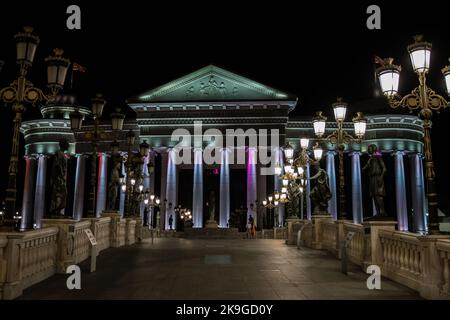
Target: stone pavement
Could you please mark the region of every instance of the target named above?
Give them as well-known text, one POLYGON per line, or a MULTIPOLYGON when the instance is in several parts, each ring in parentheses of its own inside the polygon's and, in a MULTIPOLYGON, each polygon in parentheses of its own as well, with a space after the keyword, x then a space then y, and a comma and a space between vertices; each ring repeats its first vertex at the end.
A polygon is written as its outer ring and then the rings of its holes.
POLYGON ((152 246, 150 238, 135 246, 104 250, 97 259, 97 271, 92 274, 88 272, 90 260, 86 261, 80 265, 82 269, 82 290, 67 290, 66 285, 67 275, 56 275, 26 290, 20 299, 213 299, 415 299, 420 299, 419 295, 412 290, 386 279, 382 279, 382 290, 368 290, 366 286, 367 275, 355 266, 349 266, 349 274, 345 275, 340 272, 340 261, 336 259, 326 252, 304 248, 299 250, 294 246, 286 246, 283 240, 262 239, 230 240, 208 240, 172 238, 157 238, 152 246))

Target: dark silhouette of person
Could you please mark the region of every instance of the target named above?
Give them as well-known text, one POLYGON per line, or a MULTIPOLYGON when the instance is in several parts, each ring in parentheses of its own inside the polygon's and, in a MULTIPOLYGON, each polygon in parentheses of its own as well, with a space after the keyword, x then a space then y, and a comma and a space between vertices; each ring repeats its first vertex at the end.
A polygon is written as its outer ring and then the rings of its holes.
POLYGON ((171 231, 172 229, 173 221, 173 217, 174 216, 170 215, 169 220, 169 227, 171 231))

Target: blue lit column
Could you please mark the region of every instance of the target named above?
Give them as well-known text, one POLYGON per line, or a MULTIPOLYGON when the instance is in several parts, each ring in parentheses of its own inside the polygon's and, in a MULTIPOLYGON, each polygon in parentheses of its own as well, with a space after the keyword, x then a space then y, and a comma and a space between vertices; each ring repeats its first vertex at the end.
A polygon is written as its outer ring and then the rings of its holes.
POLYGON ((327 172, 329 177, 330 190, 332 194, 332 198, 329 201, 329 213, 331 213, 333 220, 337 220, 337 198, 336 181, 335 158, 336 151, 328 151, 326 159, 327 172))
POLYGON ((310 177, 310 167, 309 162, 306 167, 306 177, 308 180, 307 179, 306 190, 306 206, 307 220, 311 220, 312 209, 311 204, 311 200, 310 196, 311 188, 309 179, 310 177))
MULTIPOLYGON (((148 155, 144 157, 144 163, 142 167, 143 181, 143 188, 144 192, 148 190, 149 190, 150 180, 148 169, 148 165, 150 156, 150 151, 148 155)), ((145 205, 143 201, 141 201, 140 206, 140 215, 142 219, 144 219, 144 215, 145 205)), ((150 210, 148 213, 147 220, 147 224, 150 220, 150 210)))
POLYGON ((36 178, 35 175, 35 158, 32 156, 26 156, 25 159, 26 163, 26 167, 24 184, 23 199, 22 206, 22 210, 21 215, 22 213, 21 229, 31 229, 33 226, 33 195, 36 178))
POLYGON ((173 149, 169 149, 168 155, 167 170, 167 186, 166 190, 167 204, 168 206, 166 216, 166 229, 170 229, 169 224, 169 219, 171 215, 173 222, 172 227, 175 231, 176 227, 176 223, 177 217, 174 209, 177 204, 177 178, 176 155, 176 151, 173 149))
POLYGON ((102 213, 106 208, 107 186, 107 169, 108 161, 106 153, 101 153, 99 156, 98 173, 97 192, 96 217, 100 217, 102 213))
POLYGON ((257 188, 256 184, 257 178, 256 174, 257 156, 257 151, 255 147, 249 147, 247 151, 247 219, 254 214, 251 208, 251 204, 255 205, 255 203, 257 196, 257 188))
POLYGON ((38 167, 36 179, 36 189, 34 207, 34 218, 37 229, 41 227, 41 221, 44 216, 45 205, 46 193, 46 186, 47 164, 47 156, 41 154, 38 158, 38 167))
POLYGON ((220 199, 219 197, 220 204, 220 208, 219 212, 220 222, 219 226, 222 228, 226 228, 230 217, 230 180, 229 157, 230 151, 228 148, 224 148, 221 152, 220 180, 220 199))
POLYGON ((73 210, 73 217, 75 220, 79 220, 83 217, 84 201, 85 182, 85 178, 86 156, 79 154, 75 157, 77 157, 77 161, 75 181, 74 199, 73 210))
MULTIPOLYGON (((280 165, 283 174, 284 170, 284 167, 283 152, 281 148, 278 147, 272 151, 275 152, 274 160, 280 165)), ((280 202, 278 208, 273 210, 278 210, 279 221, 281 225, 284 225, 285 215, 285 204, 280 202)), ((281 192, 282 184, 281 178, 275 174, 274 179, 274 191, 276 191, 281 192)), ((267 197, 267 195, 261 200, 259 201, 261 201, 267 197)), ((267 208, 264 208, 265 212, 267 212, 267 208)), ((269 222, 269 226, 270 224, 272 222, 269 222)), ((267 217, 267 213, 265 216, 267 217)))
MULTIPOLYGON (((119 206, 119 211, 122 218, 124 215, 125 205, 126 195, 126 191, 122 191, 122 186, 120 187, 119 206)), ((125 163, 122 161, 121 171, 124 181, 127 181, 127 177, 125 163)))
POLYGON ((166 148, 162 148, 161 150, 160 148, 161 162, 161 184, 160 182, 161 201, 162 207, 161 205, 160 220, 160 225, 161 229, 165 229, 166 225, 166 221, 168 220, 167 209, 168 211, 168 201, 165 206, 164 204, 167 199, 166 193, 167 189, 167 182, 168 160, 168 151, 166 148))
MULTIPOLYGON (((148 180, 149 184, 149 188, 150 194, 156 195, 155 194, 155 151, 151 150, 149 154, 149 160, 153 165, 153 169, 152 171, 148 171, 149 178, 148 180)), ((157 226, 153 224, 156 223, 156 219, 154 216, 155 211, 155 207, 151 207, 150 210, 150 214, 152 225, 153 226, 157 226)))
POLYGON ((424 175, 422 161, 422 155, 418 154, 413 154, 410 158, 410 167, 412 198, 414 229, 414 231, 424 233, 427 229, 426 220, 425 190, 424 175))
POLYGON ((352 158, 351 165, 352 177, 351 175, 352 181, 352 202, 353 222, 359 224, 363 222, 363 217, 362 194, 361 177, 360 156, 360 152, 353 152, 350 154, 352 158))
POLYGON ((193 226, 195 228, 203 228, 203 153, 201 148, 194 148, 194 165, 193 188, 193 200, 192 204, 193 226))
POLYGON ((405 154, 401 151, 397 151, 395 154, 395 177, 396 199, 396 207, 397 213, 398 227, 400 231, 408 231, 408 223, 407 204, 406 193, 405 176, 403 156, 405 154))

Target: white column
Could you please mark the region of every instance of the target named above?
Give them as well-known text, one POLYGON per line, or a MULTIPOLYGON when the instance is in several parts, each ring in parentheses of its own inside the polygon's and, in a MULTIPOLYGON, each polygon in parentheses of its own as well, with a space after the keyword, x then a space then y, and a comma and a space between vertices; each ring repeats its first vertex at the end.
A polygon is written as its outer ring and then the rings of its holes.
POLYGON ((41 154, 38 159, 38 167, 36 179, 36 189, 34 207, 34 222, 38 228, 42 227, 41 226, 41 221, 44 216, 45 205, 46 195, 46 186, 47 164, 47 156, 41 154))
POLYGON ((106 153, 101 153, 98 158, 99 158, 98 167, 98 175, 97 180, 98 178, 97 188, 96 211, 96 217, 100 217, 102 212, 106 209, 107 187, 107 175, 108 161, 106 153))
POLYGON ((80 220, 83 216, 84 202, 85 182, 85 178, 86 156, 79 154, 75 157, 77 157, 77 161, 75 181, 74 199, 73 210, 73 218, 76 220, 80 220))
POLYGON ((247 219, 254 214, 251 208, 251 204, 255 205, 255 203, 257 196, 257 188, 256 184, 257 180, 256 172, 257 158, 257 150, 253 147, 249 147, 247 151, 247 219))
MULTIPOLYGON (((156 166, 155 159, 155 151, 151 150, 149 156, 149 160, 153 165, 153 171, 148 171, 148 172, 149 178, 148 176, 149 190, 150 194, 155 194, 155 164, 156 166)), ((156 223, 156 217, 154 217, 155 212, 155 208, 151 206, 150 211, 150 215, 152 223, 156 223)), ((157 225, 152 225, 155 226, 157 225)))
POLYGON ((330 190, 332 194, 332 198, 329 201, 329 213, 331 213, 333 220, 337 220, 337 199, 336 180, 335 157, 336 152, 332 151, 328 151, 327 154, 326 161, 327 171, 329 178, 330 190))
POLYGON ((419 154, 413 154, 410 158, 410 167, 412 198, 413 211, 414 223, 414 231, 424 233, 427 229, 426 225, 426 221, 425 190, 424 176, 422 162, 422 156, 419 154))
POLYGON ((194 148, 194 164, 193 187, 193 200, 192 204, 193 226, 195 228, 203 228, 203 152, 201 148, 194 148))
POLYGON ((168 219, 167 211, 168 209, 168 200, 164 206, 165 201, 163 200, 167 200, 167 194, 166 196, 167 186, 167 182, 168 160, 168 150, 166 149, 162 149, 160 155, 161 153, 161 185, 160 189, 161 195, 161 203, 162 205, 160 215, 160 227, 164 230, 166 226, 166 222, 168 219), (167 219, 166 217, 167 214, 167 219))
POLYGON ((311 220, 311 208, 312 210, 311 203, 310 193, 311 191, 311 186, 309 178, 310 178, 310 167, 309 162, 306 167, 306 177, 308 180, 307 179, 306 190, 306 206, 307 220, 311 220))
POLYGON ((401 231, 408 231, 408 223, 407 204, 406 193, 405 176, 403 156, 405 154, 401 151, 397 151, 395 154, 395 178, 396 200, 396 207, 397 213, 398 229, 401 231))
POLYGON ((226 228, 228 224, 230 217, 230 176, 229 161, 230 149, 224 148, 221 152, 220 182, 220 195, 219 199, 220 203, 219 217, 219 226, 222 228, 226 228))
POLYGON ((353 223, 363 223, 363 217, 362 194, 361 177, 360 156, 360 152, 353 152, 349 155, 352 157, 351 167, 352 173, 351 177, 352 179, 352 201, 353 223))
MULTIPOLYGON (((120 186, 119 205, 119 211, 122 218, 124 215, 125 205, 126 195, 126 191, 124 191, 122 190, 122 186, 120 186)), ((122 162, 121 173, 123 177, 124 181, 127 181, 127 176, 125 164, 122 160, 122 162)))
MULTIPOLYGON (((282 174, 284 171, 284 167, 283 152, 281 148, 277 147, 273 152, 275 152, 275 158, 277 162, 280 166, 282 170, 282 174)), ((280 203, 277 209, 273 209, 278 211, 278 213, 280 225, 284 225, 285 215, 285 205, 284 203, 280 203)), ((281 178, 275 174, 274 179, 274 191, 276 191, 281 192, 282 184, 281 178)), ((265 199, 268 196, 266 195, 265 199)), ((263 209, 266 210, 267 213, 267 209, 263 209)), ((263 198, 261 201, 264 200, 263 198)))
POLYGON ((26 156, 25 158, 26 164, 26 168, 25 175, 23 196, 22 209, 22 214, 21 229, 31 229, 33 226, 33 195, 35 183, 35 158, 32 156, 26 156))
MULTIPOLYGON (((149 190, 150 180, 148 169, 149 158, 150 156, 150 151, 148 155, 144 157, 144 162, 142 167, 143 183, 144 192, 148 190, 149 190)), ((144 215, 145 205, 143 201, 141 201, 140 206, 140 215, 142 219, 144 219, 144 215)), ((150 219, 150 210, 149 210, 146 223, 147 222, 148 223, 150 219)))
POLYGON ((172 215, 172 227, 175 231, 176 227, 176 222, 177 218, 174 209, 177 204, 177 176, 176 157, 176 153, 174 149, 169 149, 168 155, 167 172, 167 186, 166 190, 167 204, 168 205, 166 217, 166 229, 169 229, 169 219, 172 215))

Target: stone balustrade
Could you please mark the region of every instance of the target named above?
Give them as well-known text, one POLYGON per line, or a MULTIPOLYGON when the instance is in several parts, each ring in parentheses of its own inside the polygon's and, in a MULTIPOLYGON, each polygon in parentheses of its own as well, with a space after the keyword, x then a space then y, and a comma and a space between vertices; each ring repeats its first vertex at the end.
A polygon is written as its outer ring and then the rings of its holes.
MULTIPOLYGON (((378 265, 383 276, 419 292, 422 297, 429 299, 450 299, 450 236, 444 235, 430 235, 426 236, 407 232, 395 231, 396 221, 372 221, 361 224, 355 224, 349 221, 333 221, 322 218, 314 219, 314 215, 311 222, 301 221, 294 222, 299 228, 287 227, 290 232, 301 229, 300 245, 316 249, 325 249, 340 259, 341 246, 345 244, 345 240, 351 231, 353 236, 347 246, 347 256, 349 261, 362 267, 364 272, 368 265, 378 265)), ((288 234, 288 239, 294 238, 294 234, 288 234)))
POLYGON ((21 232, 0 233, 0 299, 13 299, 21 295, 23 290, 57 273, 65 273, 69 265, 78 264, 87 259, 91 256, 91 244, 86 234, 86 230, 90 229, 96 238, 97 244, 97 254, 108 248, 134 244, 141 239, 136 237, 142 231, 136 231, 136 227, 142 229, 142 222, 137 218, 122 219, 119 214, 110 212, 99 218, 87 218, 80 221, 69 219, 42 219, 43 229, 21 232))
POLYGON ((57 240, 58 228, 53 227, 21 233, 4 233, 0 234, 0 299, 13 299, 21 295, 24 289, 48 278, 56 273, 57 253, 57 240))
POLYGON ((447 294, 450 295, 450 240, 438 240, 436 246, 437 250, 441 259, 442 267, 442 275, 441 275, 443 280, 441 288, 443 294, 447 294))

